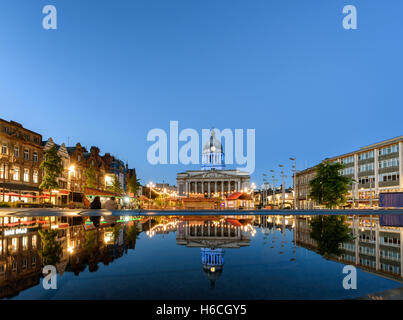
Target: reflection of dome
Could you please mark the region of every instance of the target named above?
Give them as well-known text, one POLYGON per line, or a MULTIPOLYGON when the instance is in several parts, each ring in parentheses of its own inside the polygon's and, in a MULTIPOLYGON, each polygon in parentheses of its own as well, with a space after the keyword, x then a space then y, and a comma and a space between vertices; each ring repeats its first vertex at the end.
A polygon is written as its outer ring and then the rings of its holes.
POLYGON ((211 285, 211 288, 214 288, 216 280, 221 276, 223 270, 224 258, 224 249, 218 249, 202 248, 201 251, 202 255, 203 271, 206 276, 210 281, 211 285))
POLYGON ((202 153, 202 170, 209 170, 213 168, 218 169, 224 169, 224 155, 222 147, 221 142, 215 138, 215 133, 214 128, 211 132, 209 141, 204 145, 202 153))
POLYGON ((223 266, 213 267, 211 267, 203 266, 203 271, 206 276, 210 281, 211 286, 212 290, 215 286, 215 283, 221 275, 223 270, 223 266))

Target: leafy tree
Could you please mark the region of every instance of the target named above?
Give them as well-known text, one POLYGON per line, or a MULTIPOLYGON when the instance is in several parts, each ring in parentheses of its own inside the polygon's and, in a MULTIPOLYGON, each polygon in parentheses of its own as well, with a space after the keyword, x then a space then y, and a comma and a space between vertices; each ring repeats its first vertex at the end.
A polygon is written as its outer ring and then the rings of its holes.
POLYGON ((86 176, 86 179, 85 186, 89 188, 96 188, 96 171, 94 166, 91 162, 89 169, 88 167, 85 172, 86 176))
POLYGON ((343 204, 346 202, 346 195, 348 192, 352 179, 341 175, 340 170, 344 167, 340 162, 333 163, 325 161, 317 166, 317 172, 315 178, 311 180, 309 185, 311 190, 309 196, 318 203, 325 206, 330 209, 343 204))
POLYGON ((57 182, 57 178, 62 175, 63 171, 63 166, 61 158, 58 154, 58 150, 56 144, 50 148, 44 152, 44 159, 40 165, 40 168, 44 170, 44 176, 42 182, 39 187, 41 190, 45 189, 49 190, 50 198, 51 200, 51 189, 59 189, 59 186, 57 182))
POLYGON ((119 180, 115 174, 113 177, 112 185, 107 187, 107 189, 116 193, 121 193, 124 191, 121 189, 121 185, 119 180))
POLYGON ((128 179, 127 183, 128 191, 131 193, 137 194, 137 192, 140 187, 140 180, 136 178, 136 174, 134 171, 134 174, 128 179))
POLYGON ((39 249, 39 254, 42 260, 43 265, 56 265, 60 260, 60 256, 62 253, 62 248, 60 244, 57 240, 58 230, 46 229, 44 230, 39 230, 39 235, 41 236, 42 246, 40 250, 39 249))
POLYGON ((134 249, 137 238, 138 240, 139 233, 138 229, 138 225, 139 224, 135 223, 131 226, 128 226, 126 230, 125 237, 125 241, 129 249, 134 249))
POLYGON ((338 215, 318 215, 313 218, 310 223, 311 227, 310 237, 317 242, 317 249, 320 254, 325 255, 339 255, 342 253, 342 249, 340 248, 340 244, 344 242, 352 241, 353 237, 349 231, 348 225, 346 222, 346 217, 338 215))

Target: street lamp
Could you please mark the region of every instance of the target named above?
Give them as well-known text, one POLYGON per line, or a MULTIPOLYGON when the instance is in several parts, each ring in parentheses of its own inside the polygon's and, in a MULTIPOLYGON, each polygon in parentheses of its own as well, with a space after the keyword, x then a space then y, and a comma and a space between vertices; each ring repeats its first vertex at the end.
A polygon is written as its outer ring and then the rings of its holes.
POLYGON ((284 171, 284 167, 281 163, 279 166, 281 169, 282 185, 282 209, 284 209, 285 197, 285 182, 284 177, 285 179, 284 171))
POLYGON ((273 207, 275 204, 275 181, 276 181, 275 176, 275 172, 274 170, 270 170, 271 174, 272 173, 273 184, 272 188, 273 186, 273 207))
POLYGON ((297 210, 297 194, 298 196, 296 185, 296 174, 297 170, 296 169, 296 158, 289 157, 291 158, 288 158, 292 161, 294 161, 294 164, 292 166, 293 177, 293 181, 294 199, 294 210, 297 210))

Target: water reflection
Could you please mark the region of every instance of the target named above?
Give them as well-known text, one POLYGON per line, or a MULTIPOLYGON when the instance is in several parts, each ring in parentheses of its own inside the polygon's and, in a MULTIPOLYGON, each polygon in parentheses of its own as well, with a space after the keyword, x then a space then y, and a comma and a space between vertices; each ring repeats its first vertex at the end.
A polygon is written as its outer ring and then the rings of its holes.
MULTIPOLYGON (((401 269, 402 257, 403 217, 381 216, 250 216, 235 215, 231 216, 144 216, 101 217, 97 219, 81 216, 26 217, 0 216, 1 233, 0 250, 0 298, 10 298, 22 291, 40 285, 43 265, 54 264, 61 276, 67 272, 78 276, 86 270, 92 273, 97 273, 101 265, 107 266, 128 254, 129 250, 135 250, 136 244, 174 233, 176 248, 195 249, 200 250, 198 263, 209 288, 226 287, 222 276, 226 274, 227 250, 242 250, 243 255, 247 255, 255 241, 269 250, 255 255, 260 258, 268 254, 286 256, 288 263, 298 263, 298 248, 304 248, 319 253, 328 259, 347 264, 353 264, 368 271, 401 281, 403 276, 401 269), (259 232, 259 241, 255 239, 259 232)), ((162 266, 166 261, 156 260, 162 266)), ((248 270, 253 276, 254 269, 248 270)))

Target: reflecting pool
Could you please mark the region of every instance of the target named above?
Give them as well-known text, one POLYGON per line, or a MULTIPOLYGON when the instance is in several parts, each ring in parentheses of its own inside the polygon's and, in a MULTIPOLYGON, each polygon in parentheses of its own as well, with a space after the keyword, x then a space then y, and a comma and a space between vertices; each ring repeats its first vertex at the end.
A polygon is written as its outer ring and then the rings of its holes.
POLYGON ((44 217, 0 215, 0 299, 347 299, 365 297, 383 291, 402 287, 403 227, 403 216, 394 215, 336 216, 283 215, 169 216, 113 216, 91 217, 76 214, 44 217), (42 268, 46 265, 55 265, 57 272, 57 289, 44 290, 42 268), (347 276, 343 272, 344 265, 354 265, 357 269, 357 289, 343 289, 343 279, 347 276))

